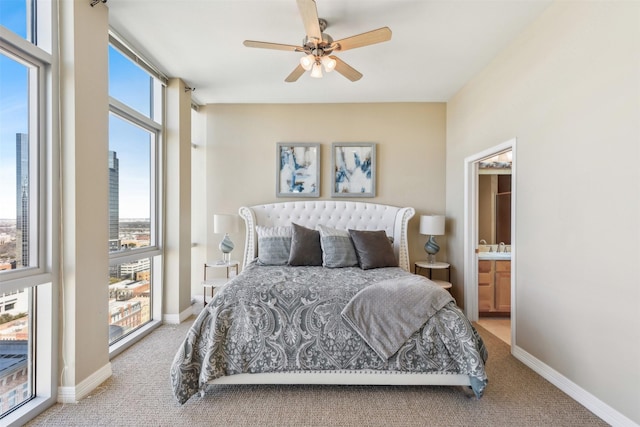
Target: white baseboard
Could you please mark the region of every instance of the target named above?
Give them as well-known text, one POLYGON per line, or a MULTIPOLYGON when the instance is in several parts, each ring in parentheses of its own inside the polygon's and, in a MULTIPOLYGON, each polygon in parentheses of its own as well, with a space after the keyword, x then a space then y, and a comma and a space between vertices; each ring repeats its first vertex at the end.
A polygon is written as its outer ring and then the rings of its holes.
POLYGON ((601 419, 613 426, 622 426, 637 427, 636 423, 579 386, 552 368, 519 347, 515 346, 511 348, 513 356, 582 405, 601 419))
POLYGON ((103 382, 109 378, 112 374, 111 364, 108 363, 99 369, 87 378, 75 386, 69 387, 58 387, 57 401, 60 403, 76 403, 80 400, 88 395, 103 382))
POLYGON ((193 309, 190 305, 187 309, 178 314, 163 314, 163 322, 169 324, 179 324, 188 318, 193 314, 193 309))

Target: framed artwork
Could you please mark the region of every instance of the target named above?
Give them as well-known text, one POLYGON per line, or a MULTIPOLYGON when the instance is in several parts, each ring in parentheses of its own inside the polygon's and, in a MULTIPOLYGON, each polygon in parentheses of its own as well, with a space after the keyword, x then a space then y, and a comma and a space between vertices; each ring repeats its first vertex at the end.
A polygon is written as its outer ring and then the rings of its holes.
POLYGON ((376 143, 332 143, 332 197, 375 197, 376 169, 376 143))
POLYGON ((320 143, 277 143, 277 168, 276 197, 319 197, 320 193, 320 143))

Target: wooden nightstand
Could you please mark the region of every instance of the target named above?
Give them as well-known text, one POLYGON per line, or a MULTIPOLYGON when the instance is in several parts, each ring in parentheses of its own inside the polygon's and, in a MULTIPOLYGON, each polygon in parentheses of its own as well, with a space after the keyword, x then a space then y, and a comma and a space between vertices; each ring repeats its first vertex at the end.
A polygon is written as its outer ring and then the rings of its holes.
POLYGON ((212 298, 216 289, 224 285, 228 282, 231 277, 238 275, 239 269, 239 261, 233 261, 226 263, 219 261, 209 262, 204 263, 202 286, 203 285, 204 306, 207 305, 206 297, 207 293, 207 289, 210 289, 210 295, 212 298), (225 269, 225 277, 217 278, 207 279, 207 269, 225 269))
POLYGON ((445 289, 449 289, 453 286, 450 281, 450 264, 445 262, 440 262, 430 263, 426 261, 419 261, 414 263, 414 270, 415 274, 419 274, 422 270, 427 270, 427 277, 445 289), (432 280, 432 270, 447 270, 447 280, 432 280))

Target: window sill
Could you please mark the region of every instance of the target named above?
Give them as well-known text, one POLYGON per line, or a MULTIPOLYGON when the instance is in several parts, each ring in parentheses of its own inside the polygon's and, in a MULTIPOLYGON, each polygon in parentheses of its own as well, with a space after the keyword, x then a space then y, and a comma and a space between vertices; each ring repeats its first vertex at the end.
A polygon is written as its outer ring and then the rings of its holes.
POLYGON ((162 325, 162 322, 158 320, 154 320, 141 327, 140 329, 124 338, 109 346, 109 359, 111 360, 118 355, 141 340, 143 338, 150 334, 155 329, 162 325))

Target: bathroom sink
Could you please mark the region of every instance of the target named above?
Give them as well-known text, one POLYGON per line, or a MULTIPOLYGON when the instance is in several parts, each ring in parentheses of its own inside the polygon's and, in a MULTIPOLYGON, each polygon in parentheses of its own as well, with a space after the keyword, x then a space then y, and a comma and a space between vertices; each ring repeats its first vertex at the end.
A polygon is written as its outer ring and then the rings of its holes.
POLYGON ((483 260, 510 260, 511 258, 511 253, 509 252, 479 252, 478 255, 478 259, 483 260))

